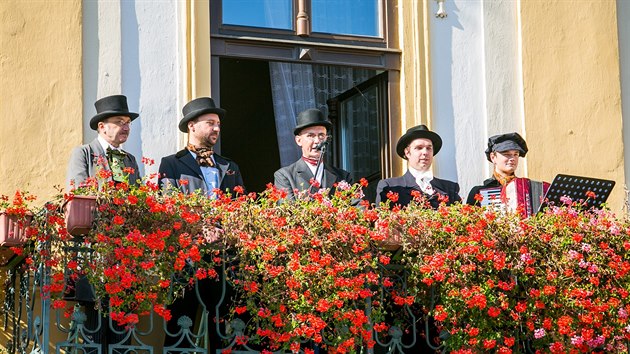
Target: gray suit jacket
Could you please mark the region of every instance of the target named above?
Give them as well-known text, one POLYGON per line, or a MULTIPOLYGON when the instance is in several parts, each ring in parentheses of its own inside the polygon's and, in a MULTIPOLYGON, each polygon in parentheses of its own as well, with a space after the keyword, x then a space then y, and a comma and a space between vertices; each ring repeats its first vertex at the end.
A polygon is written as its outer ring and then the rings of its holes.
POLYGON ((334 184, 343 180, 351 184, 353 183, 350 173, 344 170, 324 164, 324 171, 320 188, 315 188, 310 185, 310 181, 314 176, 307 164, 304 160, 300 159, 294 163, 278 170, 274 174, 274 184, 277 188, 286 190, 288 193, 287 198, 294 198, 294 190, 303 191, 310 188, 310 192, 315 192, 321 188, 330 188, 332 193, 334 184))
MULTIPOLYGON (((97 138, 88 144, 82 145, 73 149, 68 166, 66 186, 71 189, 71 182, 74 181, 74 187, 77 187, 89 177, 94 177, 101 167, 109 171, 109 166, 106 154, 97 138), (102 155, 104 164, 102 167, 98 165, 98 160, 102 155)), ((130 167, 134 169, 134 173, 129 175, 129 184, 136 184, 140 179, 138 166, 135 157, 127 152, 124 162, 125 167, 130 167)))
MULTIPOLYGON (((159 168, 159 182, 162 187, 174 186, 180 189, 183 193, 190 194, 196 190, 200 190, 207 194, 207 187, 201 169, 196 161, 186 148, 173 155, 162 158, 159 168), (179 182, 183 180, 187 181, 184 184, 179 182)), ((240 186, 244 188, 244 184, 239 167, 235 162, 229 159, 215 153, 213 156, 217 167, 219 169, 220 189, 225 192, 229 190, 233 192, 235 186, 240 186)))

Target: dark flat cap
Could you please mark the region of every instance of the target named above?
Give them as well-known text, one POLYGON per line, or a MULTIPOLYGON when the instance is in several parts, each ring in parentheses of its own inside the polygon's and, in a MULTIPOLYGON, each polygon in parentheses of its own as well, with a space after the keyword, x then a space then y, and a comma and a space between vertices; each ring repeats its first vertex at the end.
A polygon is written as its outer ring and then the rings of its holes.
POLYGON ((518 133, 514 132, 515 133, 510 133, 491 136, 488 141, 488 146, 485 152, 488 161, 491 161, 490 156, 490 152, 502 152, 511 150, 515 150, 519 151, 520 157, 524 157, 528 151, 527 145, 525 141, 518 133))

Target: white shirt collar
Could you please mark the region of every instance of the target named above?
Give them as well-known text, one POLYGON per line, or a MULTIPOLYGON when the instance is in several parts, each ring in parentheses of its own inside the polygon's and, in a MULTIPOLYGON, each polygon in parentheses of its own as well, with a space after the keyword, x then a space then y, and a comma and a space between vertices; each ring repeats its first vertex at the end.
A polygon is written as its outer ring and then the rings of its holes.
POLYGON ((115 150, 123 151, 122 150, 121 146, 117 148, 113 146, 104 140, 105 139, 101 137, 103 136, 98 135, 97 138, 97 139, 105 152, 106 152, 108 148, 115 150))
POLYGON ((433 178, 433 174, 431 170, 424 171, 420 171, 413 168, 414 167, 409 167, 409 172, 413 175, 417 182, 418 181, 423 180, 427 182, 430 182, 433 178))
POLYGON ((422 172, 415 169, 409 166, 409 171, 415 178, 416 183, 420 188, 423 192, 429 195, 433 195, 435 192, 433 188, 429 182, 433 179, 433 175, 431 170, 426 171, 422 172))

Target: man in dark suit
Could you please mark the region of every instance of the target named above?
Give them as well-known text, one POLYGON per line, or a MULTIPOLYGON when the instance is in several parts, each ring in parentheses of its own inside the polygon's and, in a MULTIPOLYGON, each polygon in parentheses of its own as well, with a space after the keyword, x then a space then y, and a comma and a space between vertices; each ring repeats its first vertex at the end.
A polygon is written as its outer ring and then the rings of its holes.
POLYGON ((202 97, 191 101, 184 106, 183 111, 184 116, 179 125, 180 131, 189 134, 187 147, 173 155, 167 156, 162 159, 159 168, 160 182, 163 186, 170 185, 177 187, 185 193, 192 193, 197 190, 201 190, 209 197, 214 195, 213 189, 219 189, 225 191, 233 191, 235 186, 243 186, 243 180, 238 165, 233 161, 214 152, 214 147, 219 138, 221 120, 225 115, 225 110, 216 107, 212 98, 202 97))
POLYGON ((78 187, 90 177, 96 177, 98 172, 102 169, 112 174, 106 173, 106 180, 113 180, 117 182, 127 182, 135 185, 140 179, 138 166, 135 157, 122 149, 122 144, 127 140, 130 133, 131 122, 139 116, 137 113, 129 112, 126 97, 122 95, 114 95, 102 98, 95 102, 97 114, 90 119, 90 127, 98 132, 98 136, 91 143, 79 146, 72 151, 67 174, 67 185, 70 190, 78 187), (127 167, 127 171, 122 171, 127 167))
MULTIPOLYGON (((226 111, 216 106, 212 98, 202 97, 191 101, 183 107, 183 117, 179 124, 179 130, 188 134, 188 143, 186 148, 173 155, 167 156, 162 159, 159 168, 160 184, 166 189, 174 187, 178 188, 183 192, 189 194, 199 190, 210 198, 215 198, 217 188, 224 192, 233 191, 236 186, 244 187, 239 166, 233 161, 214 152, 214 147, 219 138, 221 121, 225 116, 226 111)), ((217 348, 221 348, 220 339, 216 330, 216 307, 221 301, 224 276, 222 268, 218 267, 219 281, 215 279, 204 279, 198 283, 200 297, 209 313, 208 325, 209 343, 208 353, 214 353, 217 348)), ((195 289, 188 289, 181 298, 177 299, 169 308, 171 312, 172 318, 167 324, 168 331, 173 335, 179 331, 178 321, 183 315, 195 321, 199 304, 195 289)), ((231 287, 226 282, 226 293, 220 306, 219 316, 226 315, 232 291, 231 287)), ((165 340, 165 346, 172 346, 176 344, 178 339, 166 335, 165 340)), ((177 347, 189 347, 185 340, 177 347)))
POLYGON ((332 128, 332 124, 319 109, 308 109, 298 114, 297 123, 294 133, 296 144, 302 148, 302 158, 290 165, 277 170, 274 174, 274 184, 277 188, 285 190, 288 194, 287 199, 295 198, 295 192, 302 192, 315 193, 322 188, 332 189, 334 184, 343 181, 352 184, 352 179, 349 172, 324 163, 320 157, 328 139, 328 134, 332 128))
MULTIPOLYGON (((94 102, 97 113, 90 121, 90 127, 98 132, 98 136, 91 143, 79 146, 72 151, 67 174, 67 185, 69 190, 79 187, 90 178, 95 178, 98 183, 111 181, 135 184, 140 181, 139 170, 135 157, 122 149, 122 144, 127 141, 130 131, 131 122, 139 116, 137 113, 129 112, 126 97, 122 95, 115 95, 102 98, 94 102), (106 172, 101 175, 99 171, 106 172)), ((94 295, 90 285, 85 277, 80 277, 74 284, 74 295, 73 299, 85 306, 86 321, 85 325, 94 343, 101 343, 103 352, 107 352, 107 344, 128 344, 129 340, 123 341, 125 337, 124 329, 113 322, 112 326, 123 335, 111 330, 108 319, 102 318, 99 325, 99 313, 95 308, 94 295)))
MULTIPOLYGON (((388 193, 396 194, 399 198, 394 202, 390 200, 390 207, 398 206, 403 207, 407 206, 414 198, 413 194, 421 194, 433 209, 437 209, 440 203, 444 202, 448 205, 461 201, 458 184, 453 182, 434 177, 432 173, 431 168, 434 156, 438 153, 442 145, 442 140, 438 134, 429 130, 424 124, 410 128, 398 141, 396 147, 397 154, 404 159, 408 160, 408 170, 403 176, 380 180, 377 186, 376 206, 388 200, 388 193)), ((415 353, 435 353, 437 344, 435 341, 438 334, 432 318, 427 319, 416 323, 415 344, 407 351, 415 353), (428 323, 429 332, 425 333, 426 320, 428 323)), ((402 337, 403 343, 408 344, 414 341, 414 333, 407 333, 402 337)), ((415 313, 416 318, 422 318, 421 314, 415 313)))
POLYGON ((408 171, 401 177, 382 179, 377 186, 376 206, 388 200, 387 194, 391 192, 398 195, 398 200, 390 205, 407 206, 413 199, 412 191, 420 192, 435 210, 442 201, 448 205, 461 201, 459 194, 459 184, 434 177, 431 168, 433 157, 441 150, 442 140, 438 134, 429 130, 424 124, 410 128, 398 141, 396 148, 397 154, 404 159, 408 160, 408 171))

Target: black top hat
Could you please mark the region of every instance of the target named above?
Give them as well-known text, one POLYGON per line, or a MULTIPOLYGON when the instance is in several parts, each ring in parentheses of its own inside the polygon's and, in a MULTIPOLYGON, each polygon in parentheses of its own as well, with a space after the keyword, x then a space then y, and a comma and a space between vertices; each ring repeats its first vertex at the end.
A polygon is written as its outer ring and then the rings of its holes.
POLYGON ((99 122, 107 118, 115 116, 128 116, 132 121, 138 117, 138 113, 129 112, 127 102, 126 96, 122 95, 113 95, 111 96, 103 97, 94 103, 97 113, 90 121, 90 125, 91 129, 96 130, 99 122))
POLYGON ((179 130, 185 133, 189 131, 187 126, 188 122, 204 114, 210 113, 214 113, 218 115, 220 119, 223 119, 227 111, 216 106, 212 98, 208 97, 200 97, 189 102, 183 107, 182 112, 184 116, 179 123, 179 130))
POLYGON ((430 139, 433 145, 433 156, 437 155, 442 145, 442 140, 440 136, 436 133, 431 131, 424 125, 418 125, 407 130, 407 132, 402 136, 399 139, 396 146, 396 151, 398 155, 404 159, 406 158, 404 151, 407 146, 414 140, 419 138, 430 139))
POLYGON ((490 157, 490 153, 496 151, 501 152, 511 150, 515 150, 519 151, 520 157, 524 157, 528 151, 528 149, 525 141, 518 133, 514 132, 515 133, 510 133, 498 135, 495 135, 489 138, 488 142, 488 146, 485 152, 488 161, 491 161, 490 157))
POLYGON ((299 113, 297 119, 296 126, 294 130, 294 135, 299 135, 300 131, 305 128, 313 126, 324 126, 329 132, 332 128, 332 123, 324 116, 323 112, 318 109, 308 109, 299 113))

